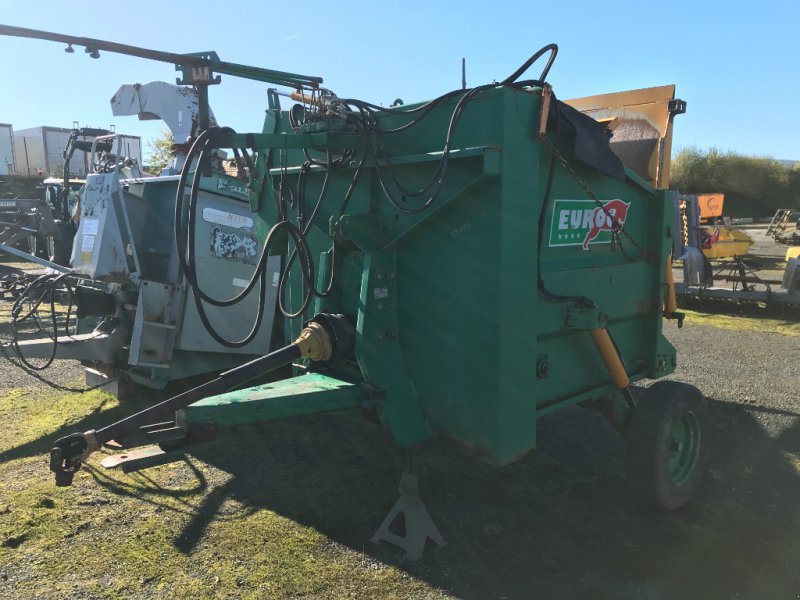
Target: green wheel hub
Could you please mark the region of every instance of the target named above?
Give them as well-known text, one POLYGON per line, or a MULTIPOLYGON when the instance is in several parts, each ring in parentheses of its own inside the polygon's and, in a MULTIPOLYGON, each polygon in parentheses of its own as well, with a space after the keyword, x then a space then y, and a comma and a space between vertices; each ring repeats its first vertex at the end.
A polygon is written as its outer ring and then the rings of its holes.
POLYGON ((687 412, 682 415, 673 428, 671 436, 670 454, 668 462, 668 469, 671 480, 677 487, 685 484, 691 477, 697 465, 699 455, 701 439, 701 428, 697 416, 692 412, 687 412))

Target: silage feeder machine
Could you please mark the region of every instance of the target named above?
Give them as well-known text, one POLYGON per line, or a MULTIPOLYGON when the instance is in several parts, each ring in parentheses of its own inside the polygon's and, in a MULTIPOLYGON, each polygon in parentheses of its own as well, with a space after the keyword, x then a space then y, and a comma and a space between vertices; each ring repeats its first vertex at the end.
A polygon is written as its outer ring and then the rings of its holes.
MULTIPOLYGON (((263 131, 241 135, 226 128, 207 127, 195 138, 178 183, 175 227, 180 265, 201 316, 208 306, 232 305, 250 291, 264 290, 264 273, 270 256, 282 257, 278 299, 282 339, 273 339, 273 351, 206 383, 106 427, 57 440, 49 461, 58 485, 68 485, 89 455, 112 441, 127 447, 151 444, 103 462, 130 470, 169 460, 183 451, 177 447, 209 439, 222 427, 313 413, 371 413, 388 429, 399 447, 410 449, 437 435, 454 440, 480 459, 503 467, 535 448, 537 419, 575 404, 600 411, 626 438, 626 472, 648 499, 670 510, 687 503, 699 483, 707 452, 709 424, 703 396, 695 387, 663 380, 641 391, 630 382, 664 378, 676 369, 676 351, 662 333, 662 319, 678 317, 668 274, 674 230, 671 196, 626 167, 609 146, 611 122, 599 122, 556 99, 546 78, 558 49, 549 44, 502 82, 453 91, 429 102, 385 108, 359 100, 338 97, 313 78, 287 94, 298 102, 288 111, 280 110, 278 93, 271 90, 263 131), (252 277, 236 298, 213 296, 196 277, 195 248, 202 246, 198 198, 212 156, 220 149, 236 149, 256 164, 250 183, 253 216, 268 230, 252 277), (292 376, 244 389, 246 382, 292 364, 292 376), (544 56, 548 62, 537 80, 521 78, 531 65, 544 56)), ((403 547, 410 558, 420 557, 427 538, 444 541, 418 496, 416 475, 403 474, 399 499, 374 537, 403 547), (404 537, 389 530, 398 514, 405 517, 404 537)), ((183 70, 186 81, 199 86, 201 99, 207 99, 206 86, 215 82, 216 56, 209 54, 203 67, 183 70)), ((245 344, 248 336, 223 342, 245 344)))

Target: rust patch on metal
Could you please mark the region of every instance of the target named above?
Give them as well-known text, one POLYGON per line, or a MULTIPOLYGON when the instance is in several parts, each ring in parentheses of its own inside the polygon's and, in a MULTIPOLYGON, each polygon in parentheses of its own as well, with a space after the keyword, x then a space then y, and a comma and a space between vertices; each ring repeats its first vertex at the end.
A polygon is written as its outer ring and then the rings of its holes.
POLYGON ((637 313, 647 313, 651 310, 652 304, 651 299, 647 298, 643 298, 638 300, 634 304, 634 311, 637 313))

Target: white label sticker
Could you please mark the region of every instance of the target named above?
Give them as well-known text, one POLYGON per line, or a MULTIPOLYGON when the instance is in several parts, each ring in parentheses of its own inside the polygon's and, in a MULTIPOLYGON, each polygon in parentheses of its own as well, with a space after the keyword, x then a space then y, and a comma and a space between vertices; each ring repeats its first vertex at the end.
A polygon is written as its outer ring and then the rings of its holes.
POLYGON ((239 278, 233 278, 232 283, 233 286, 242 288, 246 288, 249 282, 247 280, 239 278))
POLYGON ((224 190, 245 197, 249 197, 249 192, 247 186, 242 182, 220 177, 217 182, 217 186, 218 190, 224 190))
POLYGON ((99 226, 99 218, 85 218, 83 221, 83 227, 82 231, 84 235, 97 235, 99 226))
POLYGON ((16 202, 12 200, 13 201, 9 201, 8 200, 4 201, 0 201, 0 207, 16 207, 16 202))
POLYGON ((83 235, 81 247, 81 252, 91 252, 93 248, 95 242, 96 236, 92 235, 83 235))
POLYGON ((212 208, 203 208, 202 218, 207 222, 219 224, 234 228, 244 228, 249 229, 253 227, 253 220, 249 217, 229 212, 222 211, 212 208))
POLYGON ((374 299, 378 300, 379 299, 384 299, 388 297, 389 296, 389 292, 388 288, 383 287, 385 288, 374 288, 374 299))
POLYGON ((280 277, 280 273, 276 271, 273 275, 272 286, 273 287, 277 288, 279 284, 280 277))

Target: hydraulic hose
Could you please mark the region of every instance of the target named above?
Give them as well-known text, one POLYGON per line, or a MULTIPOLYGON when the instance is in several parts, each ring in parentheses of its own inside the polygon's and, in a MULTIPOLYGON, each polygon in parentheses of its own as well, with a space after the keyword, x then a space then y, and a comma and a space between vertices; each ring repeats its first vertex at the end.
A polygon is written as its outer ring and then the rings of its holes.
MULTIPOLYGON (((279 233, 284 232, 291 238, 294 248, 292 256, 298 258, 306 291, 299 310, 291 314, 280 304, 284 317, 293 318, 304 314, 314 295, 320 295, 314 289, 314 268, 312 255, 305 236, 313 219, 301 228, 287 220, 278 221, 269 231, 262 246, 253 274, 243 290, 231 298, 221 299, 210 296, 199 285, 195 258, 197 197, 202 174, 211 160, 210 154, 213 149, 224 146, 233 130, 229 128, 213 128, 202 132, 191 146, 180 175, 176 200, 174 227, 178 258, 181 270, 191 290, 199 316, 205 328, 214 340, 227 347, 240 348, 250 343, 256 336, 264 316, 267 290, 267 261, 279 233), (219 307, 228 307, 239 303, 259 284, 259 299, 256 317, 252 328, 244 338, 234 341, 225 338, 219 334, 209 320, 204 303, 219 307), (194 162, 194 170, 188 200, 184 199, 188 178, 194 162), (187 212, 186 225, 184 229, 184 206, 187 212)), ((285 272, 280 279, 278 290, 279 301, 282 296, 286 281, 285 272)), ((323 192, 311 218, 316 216, 320 204, 324 198, 323 192)))
POLYGON ((23 366, 33 371, 41 371, 46 369, 54 362, 57 352, 59 332, 58 314, 56 310, 56 291, 59 284, 64 284, 69 301, 63 328, 65 338, 69 336, 69 326, 74 306, 74 290, 68 279, 69 274, 65 273, 60 275, 47 274, 39 277, 30 283, 18 297, 12 307, 12 336, 11 345, 17 358, 23 366), (31 319, 39 331, 51 339, 53 343, 52 350, 49 356, 42 365, 36 365, 30 362, 23 354, 19 345, 19 325, 31 319), (46 300, 49 305, 49 318, 51 322, 52 333, 43 326, 40 314, 40 307, 46 300), (33 298, 42 289, 38 298, 33 298), (23 313, 27 301, 27 312, 23 313))
MULTIPOLYGON (((334 160, 329 149, 324 162, 310 157, 306 151, 306 160, 298 180, 298 225, 288 223, 282 181, 278 201, 279 219, 265 241, 251 279, 241 292, 231 298, 221 299, 209 296, 199 285, 194 255, 197 196, 202 175, 209 167, 213 149, 230 145, 231 128, 212 128, 202 131, 191 147, 180 175, 175 208, 175 234, 180 267, 192 292, 201 322, 214 340, 227 347, 236 348, 245 346, 255 338, 262 321, 266 303, 266 264, 274 232, 285 230, 292 239, 294 247, 279 278, 278 302, 281 313, 287 318, 297 318, 305 313, 313 297, 326 297, 334 284, 335 259, 332 263, 329 283, 323 291, 316 290, 313 258, 306 237, 326 195, 331 169, 344 166, 352 156, 346 152, 334 160), (259 283, 259 303, 255 321, 250 332, 239 341, 227 340, 216 331, 207 316, 204 303, 219 307, 230 306, 242 301, 252 290, 259 283), (308 220, 303 221, 305 177, 312 164, 326 170, 321 192, 308 220), (289 278, 288 273, 296 258, 299 262, 304 290, 300 307, 292 312, 283 305, 284 290, 289 278), (185 195, 189 174, 194 163, 194 170, 186 207, 188 214, 184 220, 185 195)), ((308 99, 301 94, 302 101, 319 109, 323 97, 344 106, 350 126, 363 137, 366 149, 342 204, 340 215, 344 212, 355 184, 368 157, 373 159, 380 189, 393 208, 402 214, 418 214, 430 208, 443 189, 456 129, 469 103, 482 93, 499 85, 517 88, 533 85, 543 85, 559 49, 555 44, 549 44, 536 52, 512 74, 501 82, 478 86, 469 90, 455 90, 414 109, 388 109, 358 100, 339 100, 326 89, 308 99), (453 110, 447 129, 441 158, 432 176, 427 183, 416 189, 407 188, 397 178, 388 159, 381 156, 380 135, 405 130, 417 124, 437 106, 449 98, 460 96, 453 110), (407 123, 392 130, 382 130, 378 125, 377 111, 395 114, 422 113, 407 123), (519 81, 519 77, 548 51, 550 55, 539 80, 519 81), (394 198, 393 189, 410 198, 426 198, 418 206, 411 208, 394 198)), ((289 115, 293 126, 300 127, 300 111, 294 109, 289 115)), ((263 177, 270 177, 267 168, 263 177)))

